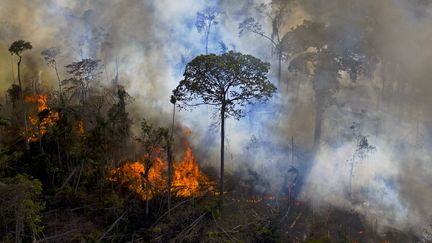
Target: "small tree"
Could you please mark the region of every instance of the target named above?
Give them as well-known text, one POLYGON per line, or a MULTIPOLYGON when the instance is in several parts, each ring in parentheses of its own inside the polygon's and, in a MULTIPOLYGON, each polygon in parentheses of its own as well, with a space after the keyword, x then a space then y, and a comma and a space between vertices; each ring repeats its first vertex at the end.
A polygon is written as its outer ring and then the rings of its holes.
POLYGON ((47 65, 53 68, 54 68, 58 81, 60 96, 61 94, 61 80, 59 76, 58 71, 56 59, 57 57, 61 52, 59 47, 53 47, 45 49, 44 49, 41 53, 47 65))
POLYGON ((208 47, 209 37, 211 30, 212 26, 216 26, 219 22, 217 21, 217 17, 218 17, 220 13, 217 9, 216 7, 208 7, 202 12, 197 12, 196 20, 195 25, 199 33, 203 33, 204 35, 205 49, 205 54, 208 54, 208 47))
POLYGON ((26 149, 28 150, 30 149, 28 139, 28 127, 26 109, 24 103, 23 88, 21 78, 21 74, 20 70, 22 59, 22 53, 23 51, 32 49, 32 47, 31 43, 23 40, 20 40, 13 42, 9 48, 9 53, 10 51, 11 55, 15 55, 19 57, 17 64, 17 74, 19 83, 20 93, 20 98, 23 114, 25 130, 26 144, 26 149))
POLYGON ((130 130, 131 120, 127 111, 126 110, 126 105, 130 102, 131 98, 122 86, 117 87, 116 95, 117 103, 113 104, 107 113, 109 125, 110 135, 109 137, 113 140, 112 142, 116 147, 122 151, 124 151, 127 145, 129 134, 130 136, 130 130))
POLYGON ((230 52, 219 55, 212 54, 199 56, 187 64, 183 79, 173 92, 181 107, 188 106, 209 105, 217 107, 220 112, 221 132, 220 176, 220 199, 223 203, 224 181, 224 148, 225 126, 225 119, 231 116, 238 119, 244 116, 244 106, 259 101, 266 101, 276 91, 276 87, 267 79, 267 74, 270 67, 269 63, 262 62, 261 60, 250 55, 246 55, 230 51, 230 52))
POLYGON ((168 138, 168 129, 160 127, 156 128, 150 123, 145 120, 143 120, 141 124, 141 130, 142 134, 139 140, 143 146, 147 156, 144 157, 144 171, 143 175, 145 182, 146 204, 146 217, 149 212, 149 191, 150 187, 149 174, 150 170, 153 166, 156 159, 161 156, 162 149, 163 149, 166 143, 165 142, 168 138))

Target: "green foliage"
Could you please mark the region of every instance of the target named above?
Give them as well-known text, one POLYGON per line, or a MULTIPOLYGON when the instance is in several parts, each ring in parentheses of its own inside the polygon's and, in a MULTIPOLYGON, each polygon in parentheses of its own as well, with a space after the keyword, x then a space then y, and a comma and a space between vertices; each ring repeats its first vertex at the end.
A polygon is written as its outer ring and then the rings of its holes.
POLYGON ((9 120, 6 118, 0 117, 0 127, 3 127, 1 126, 5 127, 10 125, 9 120))
POLYGON ((85 238, 85 241, 88 242, 98 242, 98 241, 103 234, 101 230, 95 230, 91 231, 85 238))
POLYGON ((19 100, 20 94, 20 90, 21 90, 19 85, 13 84, 12 84, 10 88, 7 91, 8 95, 10 98, 12 102, 13 107, 16 107, 17 103, 19 100))
POLYGON ((130 126, 132 122, 128 115, 126 111, 126 106, 127 102, 131 99, 127 92, 126 92, 122 86, 118 86, 116 93, 116 97, 118 101, 117 103, 113 104, 107 113, 108 119, 108 128, 110 132, 110 136, 108 136, 107 140, 112 140, 111 143, 115 146, 119 148, 123 148, 124 149, 127 144, 130 133, 130 126))
POLYGON ((103 201, 105 205, 105 208, 112 208, 115 213, 117 214, 124 210, 125 205, 125 200, 116 193, 111 193, 105 196, 103 201))
POLYGON ((143 146, 146 151, 146 152, 150 152, 156 150, 154 149, 160 148, 164 146, 163 142, 168 136, 168 129, 166 128, 158 127, 160 128, 153 127, 155 126, 146 120, 144 118, 141 124, 141 136, 139 140, 143 146))
POLYGON ((219 55, 212 54, 206 55, 200 55, 187 64, 183 79, 173 92, 182 107, 189 106, 195 106, 205 104, 220 107, 225 106, 225 116, 232 116, 238 119, 244 115, 242 107, 247 104, 251 104, 258 101, 265 101, 271 97, 277 88, 268 80, 267 75, 270 65, 250 55, 246 55, 230 51, 230 52, 219 55))
POLYGON ((267 237, 272 235, 272 229, 268 227, 264 226, 260 224, 256 224, 258 225, 255 225, 255 233, 260 237, 267 237))
POLYGON ((330 243, 332 242, 330 237, 326 236, 325 236, 318 238, 312 237, 305 242, 309 243, 330 243))
MULTIPOLYGON (((17 241, 21 241, 24 237, 40 235, 43 232, 41 211, 45 208, 45 203, 41 200, 39 198, 42 192, 42 185, 40 181, 26 175, 19 174, 11 178, 3 178, 0 183, 0 218, 3 226, 7 226, 6 229, 9 229, 15 232, 15 237, 17 241)), ((7 234, 11 232, 3 232, 7 234)))
POLYGON ((146 154, 144 159, 145 165, 145 169, 144 176, 146 177, 150 169, 153 165, 155 158, 161 156, 162 149, 165 147, 168 140, 168 134, 169 132, 167 128, 163 128, 161 127, 157 128, 152 124, 147 121, 148 120, 143 119, 141 123, 141 137, 138 138, 138 140, 142 145, 146 154))
POLYGON ((15 163, 20 159, 23 154, 22 152, 16 151, 13 152, 5 151, 4 152, 0 154, 0 178, 1 178, 8 175, 13 173, 13 168, 15 163))

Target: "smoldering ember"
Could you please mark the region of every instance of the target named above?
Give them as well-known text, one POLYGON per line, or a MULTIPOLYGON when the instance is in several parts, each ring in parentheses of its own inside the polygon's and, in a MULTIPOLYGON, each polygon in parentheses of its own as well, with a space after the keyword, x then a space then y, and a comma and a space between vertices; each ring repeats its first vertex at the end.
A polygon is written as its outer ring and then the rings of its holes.
POLYGON ((0 242, 353 242, 380 242, 389 243, 432 242, 432 88, 432 2, 427 0, 251 0, 245 1, 223 0, 1 0, 0 6, 0 242))

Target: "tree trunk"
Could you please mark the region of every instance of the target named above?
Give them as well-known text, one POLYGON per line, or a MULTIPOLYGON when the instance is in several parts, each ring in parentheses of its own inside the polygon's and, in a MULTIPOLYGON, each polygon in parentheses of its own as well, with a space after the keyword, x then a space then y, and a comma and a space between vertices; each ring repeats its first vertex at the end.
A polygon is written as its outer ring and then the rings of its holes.
POLYGON ((57 135, 56 140, 57 151, 59 166, 61 171, 62 167, 61 156, 60 152, 59 139, 57 135))
POLYGON ((63 103, 62 88, 61 81, 59 76, 56 62, 54 60, 54 67, 56 75, 58 80, 59 90, 59 94, 61 103, 63 103))
POLYGON ((77 181, 75 185, 74 194, 76 194, 79 186, 82 173, 84 161, 82 161, 81 164, 81 166, 77 181))
POLYGON ((208 29, 205 32, 205 53, 207 56, 208 52, 208 43, 211 27, 211 22, 212 24, 211 20, 208 25, 208 29))
MULTIPOLYGON (((314 152, 317 152, 320 142, 321 138, 322 120, 322 115, 323 113, 322 108, 320 104, 316 104, 315 124, 314 137, 314 152)), ((318 102, 317 100, 316 102, 318 102)))
POLYGON ((292 136, 291 139, 291 163, 293 166, 294 162, 294 136, 292 136))
POLYGON ((40 153, 43 154, 44 154, 44 150, 42 145, 42 141, 41 126, 40 128, 41 124, 40 126, 41 121, 39 121, 38 128, 38 138, 40 153))
POLYGON ((147 172, 145 176, 145 180, 146 186, 145 188, 146 192, 146 209, 145 213, 147 217, 149 213, 149 187, 148 172, 147 172))
POLYGON ((206 33, 206 38, 205 43, 206 41, 205 46, 205 52, 207 56, 208 52, 208 45, 209 33, 210 32, 206 33))
POLYGON ((23 225, 23 220, 24 216, 23 215, 24 211, 21 205, 18 205, 15 212, 15 242, 20 243, 18 242, 22 242, 22 235, 24 226, 23 225))
POLYGON ((24 102, 23 89, 20 74, 20 67, 22 58, 23 57, 19 56, 19 60, 17 64, 18 68, 17 73, 19 83, 20 91, 20 96, 21 104, 23 112, 24 119, 25 135, 26 150, 30 150, 28 138, 28 132, 27 115, 26 108, 24 102))
POLYGON ((173 109, 172 124, 170 138, 168 144, 168 214, 170 217, 171 201, 171 193, 172 179, 172 175, 173 155, 173 135, 174 129, 175 109, 175 102, 173 105, 173 109))
POLYGON ((221 109, 221 141, 220 160, 220 201, 221 205, 223 204, 224 196, 224 151, 224 147, 225 127, 225 105, 223 102, 221 109))
MULTIPOLYGON (((282 53, 280 49, 278 52, 278 80, 280 84, 281 81, 281 67, 282 57, 282 53)), ((287 85, 288 87, 288 82, 287 85)))

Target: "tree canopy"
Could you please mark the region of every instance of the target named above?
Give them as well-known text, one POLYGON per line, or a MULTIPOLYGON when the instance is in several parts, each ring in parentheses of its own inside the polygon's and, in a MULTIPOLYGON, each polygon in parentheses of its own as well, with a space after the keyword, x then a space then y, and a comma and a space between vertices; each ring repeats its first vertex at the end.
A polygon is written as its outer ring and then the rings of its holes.
POLYGON ((190 62, 186 67, 184 78, 173 92, 180 106, 188 106, 209 105, 218 107, 220 109, 221 139, 221 153, 220 158, 221 162, 220 171, 220 203, 223 203, 224 187, 224 149, 225 127, 225 119, 230 116, 239 119, 244 115, 244 106, 259 101, 264 101, 270 98, 276 90, 276 87, 268 80, 267 75, 270 65, 253 56, 231 51, 220 55, 211 54, 207 55, 200 55, 190 62))
POLYGON ((23 40, 17 40, 12 43, 9 49, 8 49, 11 54, 14 54, 18 56, 21 56, 21 54, 24 50, 28 50, 32 49, 32 46, 30 42, 23 40))
POLYGON ((201 55, 192 60, 186 67, 184 78, 173 92, 181 106, 195 106, 203 104, 215 106, 225 106, 225 112, 226 116, 232 116, 239 120, 244 114, 244 106, 259 101, 265 101, 276 91, 276 87, 268 80, 267 75, 270 64, 252 56, 231 51, 220 55, 213 54, 205 55, 201 55))

